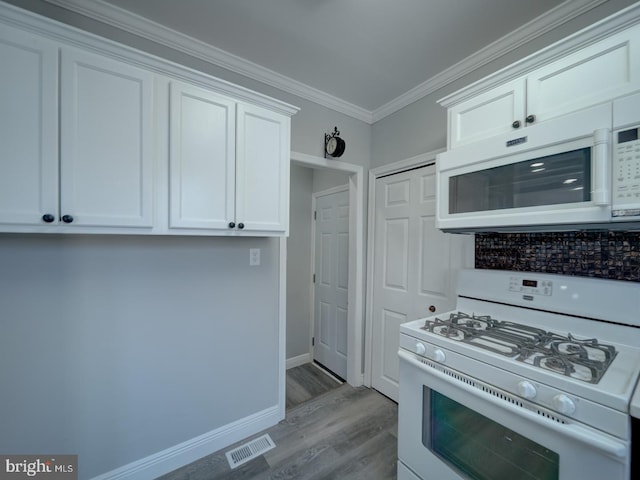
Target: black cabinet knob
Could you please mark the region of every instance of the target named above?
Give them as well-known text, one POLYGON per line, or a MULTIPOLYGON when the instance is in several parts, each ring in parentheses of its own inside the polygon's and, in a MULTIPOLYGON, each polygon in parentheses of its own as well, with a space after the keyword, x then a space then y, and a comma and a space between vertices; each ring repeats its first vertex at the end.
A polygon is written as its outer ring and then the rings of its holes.
POLYGON ((42 216, 42 220, 46 223, 50 223, 54 222, 55 218, 54 215, 50 214, 46 214, 42 216))
POLYGON ((528 115, 525 120, 526 120, 527 123, 534 123, 535 121, 535 115, 528 115))
POLYGON ((244 229, 245 225, 243 223, 239 223, 238 225, 238 229, 244 229))
POLYGON ((74 219, 73 218, 71 215, 64 215, 63 214, 62 219, 63 222, 68 224, 73 222, 74 219))
POLYGON ((230 222, 228 225, 228 227, 232 229, 235 228, 236 224, 234 222, 230 222))
POLYGON ((520 128, 521 124, 522 123, 518 120, 517 120, 513 122, 512 125, 513 128, 516 129, 520 128))

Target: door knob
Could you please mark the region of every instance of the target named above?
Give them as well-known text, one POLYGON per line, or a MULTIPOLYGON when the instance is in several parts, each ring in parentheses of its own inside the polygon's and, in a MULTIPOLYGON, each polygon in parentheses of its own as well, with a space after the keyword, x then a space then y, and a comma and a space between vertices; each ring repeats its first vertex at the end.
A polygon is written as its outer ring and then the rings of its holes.
POLYGON ((54 215, 50 214, 46 214, 42 216, 42 220, 46 223, 52 223, 55 219, 54 215))
POLYGON ((512 125, 513 128, 516 129, 520 128, 521 124, 522 123, 518 120, 517 120, 513 122, 512 125))
POLYGON ((239 223, 238 225, 238 229, 244 229, 245 225, 243 223, 239 223))
POLYGON ((63 214, 62 219, 63 222, 68 224, 73 222, 74 219, 73 218, 71 215, 64 215, 63 214))
POLYGON ((229 222, 228 227, 232 229, 235 228, 235 223, 233 222, 229 222))
POLYGON ((535 115, 528 115, 525 120, 526 120, 527 123, 534 123, 535 121, 535 115))
POLYGON ((428 310, 432 313, 434 313, 436 311, 436 307, 434 305, 430 305, 428 308, 428 310))

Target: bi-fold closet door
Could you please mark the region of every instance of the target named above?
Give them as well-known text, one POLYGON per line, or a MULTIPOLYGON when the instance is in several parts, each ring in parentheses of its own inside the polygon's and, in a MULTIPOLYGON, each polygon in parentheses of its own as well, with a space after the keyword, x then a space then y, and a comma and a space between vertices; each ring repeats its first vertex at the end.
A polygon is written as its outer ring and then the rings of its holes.
POLYGON ((473 243, 473 235, 449 235, 437 229, 435 224, 436 206, 435 164, 377 178, 375 186, 374 254, 372 278, 373 283, 372 314, 372 386, 384 394, 397 401, 398 395, 399 362, 398 357, 400 324, 409 321, 448 311, 455 307, 455 280, 458 268, 471 266, 473 243))

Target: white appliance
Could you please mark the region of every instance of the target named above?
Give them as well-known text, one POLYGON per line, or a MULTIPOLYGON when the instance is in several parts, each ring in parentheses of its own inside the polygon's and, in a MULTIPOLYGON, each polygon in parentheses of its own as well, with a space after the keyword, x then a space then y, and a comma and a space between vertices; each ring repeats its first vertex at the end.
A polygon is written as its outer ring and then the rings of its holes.
POLYGON ((629 415, 630 403, 640 372, 640 283, 543 274, 485 270, 463 270, 459 278, 456 310, 403 324, 400 328, 398 479, 431 480, 509 480, 513 479, 548 480, 578 480, 591 479, 628 480, 632 477, 632 435, 638 435, 639 422, 629 415))
POLYGON ((451 231, 521 231, 611 227, 617 225, 624 229, 640 228, 640 141, 638 136, 640 123, 640 94, 610 103, 606 103, 546 122, 451 150, 440 154, 437 161, 437 224, 440 229, 451 231))

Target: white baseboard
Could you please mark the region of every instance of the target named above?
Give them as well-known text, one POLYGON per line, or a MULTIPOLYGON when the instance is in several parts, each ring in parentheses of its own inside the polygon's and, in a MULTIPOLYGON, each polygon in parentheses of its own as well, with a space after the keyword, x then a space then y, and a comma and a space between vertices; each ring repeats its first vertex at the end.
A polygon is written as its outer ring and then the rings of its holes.
POLYGON ((92 480, 151 480, 204 457, 264 430, 276 424, 281 420, 278 406, 274 406, 262 411, 226 425, 189 440, 124 466, 92 478, 92 480))
POLYGON ((307 353, 298 356, 286 359, 286 368, 287 370, 298 366, 303 365, 312 361, 311 354, 307 353))

